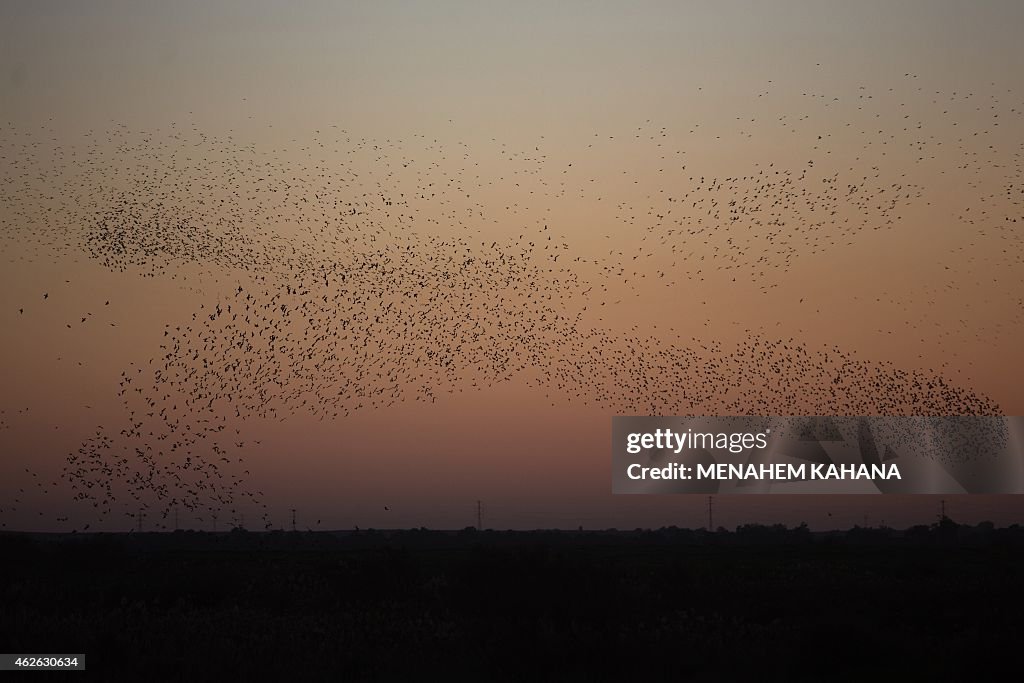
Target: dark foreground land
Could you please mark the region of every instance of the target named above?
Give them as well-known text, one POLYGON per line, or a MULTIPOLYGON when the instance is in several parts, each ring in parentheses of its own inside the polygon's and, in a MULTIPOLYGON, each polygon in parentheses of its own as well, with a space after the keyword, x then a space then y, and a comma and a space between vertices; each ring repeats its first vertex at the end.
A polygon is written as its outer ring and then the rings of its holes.
POLYGON ((114 680, 400 680, 548 681, 655 680, 972 680, 1003 666, 1015 667, 1024 626, 1020 583, 1024 577, 1024 528, 961 527, 948 521, 903 532, 857 529, 844 534, 812 535, 805 530, 753 526, 711 534, 672 529, 640 532, 463 532, 253 533, 243 532, 56 536, 9 534, 0 537, 0 653, 87 653, 87 672, 34 675, 114 680))

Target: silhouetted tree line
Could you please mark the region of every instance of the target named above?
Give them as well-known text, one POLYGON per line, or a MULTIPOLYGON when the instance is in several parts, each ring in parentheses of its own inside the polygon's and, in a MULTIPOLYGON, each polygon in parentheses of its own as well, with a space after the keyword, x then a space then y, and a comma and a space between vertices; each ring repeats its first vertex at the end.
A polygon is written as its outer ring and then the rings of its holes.
POLYGON ((1020 611, 1017 578, 1024 573, 1024 528, 963 525, 946 519, 900 532, 883 528, 857 528, 834 534, 811 533, 806 526, 752 525, 712 532, 677 528, 623 531, 462 531, 252 532, 61 535, 5 534, 0 540, 0 650, 11 652, 83 652, 100 680, 242 680, 403 680, 444 676, 445 680, 618 680, 708 677, 780 680, 863 680, 884 670, 887 680, 975 678, 1015 653, 1020 611))

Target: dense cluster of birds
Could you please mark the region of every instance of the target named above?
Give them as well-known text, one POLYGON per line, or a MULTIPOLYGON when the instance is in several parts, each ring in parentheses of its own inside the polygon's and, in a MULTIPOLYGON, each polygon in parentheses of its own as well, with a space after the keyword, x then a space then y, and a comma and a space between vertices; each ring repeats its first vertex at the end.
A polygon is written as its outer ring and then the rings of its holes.
MULTIPOLYGON (((248 481, 246 419, 279 420, 299 413, 338 421, 361 409, 386 409, 404 401, 435 402, 449 394, 521 379, 557 405, 573 401, 618 414, 685 415, 1000 415, 996 401, 943 375, 941 368, 907 369, 835 346, 819 346, 750 329, 736 343, 615 328, 602 322, 617 298, 648 280, 660 281, 666 296, 709 296, 700 282, 721 272, 764 293, 778 287, 795 262, 853 246, 864 233, 909 229, 905 214, 932 202, 931 180, 955 173, 962 210, 951 221, 968 234, 967 245, 944 267, 951 279, 980 271, 1017 274, 1016 316, 1002 321, 1008 334, 1021 324, 1019 222, 1024 201, 1024 138, 1008 149, 996 129, 1024 125, 1014 94, 932 93, 871 93, 862 87, 852 98, 806 92, 805 115, 740 119, 732 141, 741 145, 758 131, 792 136, 794 152, 783 161, 746 161, 734 173, 700 172, 700 159, 686 147, 701 136, 699 124, 675 139, 668 128, 646 123, 625 137, 595 135, 572 161, 540 146, 519 151, 497 141, 485 150, 420 135, 404 140, 363 138, 334 126, 279 150, 183 126, 164 131, 133 131, 122 125, 73 145, 43 132, 3 128, 0 141, 3 250, 27 261, 85 257, 124 277, 176 279, 202 299, 189 318, 168 322, 148 364, 132 364, 121 372, 118 393, 124 424, 97 427, 68 458, 60 475, 76 499, 90 504, 101 518, 126 509, 165 520, 178 507, 209 517, 265 502, 248 481), (589 240, 559 222, 565 204, 582 200, 607 208, 589 240), (638 146, 644 168, 615 169, 592 159, 601 143, 638 146)), ((43 291, 35 301, 18 302, 16 314, 24 319, 49 300, 43 291)), ((94 317, 89 311, 66 324, 82 326, 94 317)), ((9 427, 8 413, 0 413, 0 432, 9 427)))

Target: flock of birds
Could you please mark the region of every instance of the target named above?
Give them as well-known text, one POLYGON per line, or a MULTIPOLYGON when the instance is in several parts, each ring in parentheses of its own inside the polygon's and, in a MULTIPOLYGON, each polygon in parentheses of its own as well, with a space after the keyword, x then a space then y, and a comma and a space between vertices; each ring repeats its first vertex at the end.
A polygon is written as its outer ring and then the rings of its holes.
MULTIPOLYGON (((918 86, 913 93, 804 94, 803 115, 739 119, 731 141, 738 145, 765 131, 792 136, 792 152, 779 161, 752 160, 734 173, 702 172, 697 147, 712 145, 697 124, 679 134, 648 122, 626 136, 594 135, 571 161, 539 145, 519 150, 496 141, 484 150, 423 135, 404 140, 363 138, 335 126, 277 150, 205 133, 193 125, 138 132, 121 125, 70 143, 42 130, 0 129, 0 243, 11 261, 44 262, 84 257, 121 277, 171 279, 198 304, 188 317, 167 322, 148 362, 123 368, 116 393, 124 418, 117 426, 97 426, 66 459, 58 481, 46 482, 27 469, 29 485, 48 492, 69 491, 101 520, 117 514, 143 515, 165 528, 179 508, 201 521, 257 506, 272 527, 263 492, 252 486, 244 455, 259 444, 242 433, 248 420, 275 421, 301 414, 335 422, 359 410, 390 408, 407 401, 442 402, 450 394, 521 380, 556 406, 571 402, 600 407, 608 414, 695 415, 1001 415, 995 400, 944 375, 941 368, 907 368, 861 357, 851 350, 747 329, 733 342, 704 338, 692 331, 661 333, 606 322, 624 295, 657 291, 664 297, 712 298, 721 282, 738 282, 763 295, 781 286, 797 263, 841 252, 871 233, 922 229, 904 217, 939 197, 930 187, 955 174, 962 210, 948 221, 967 238, 945 269, 949 288, 983 269, 1011 296, 1011 312, 991 334, 1018 334, 1022 323, 1020 225, 1024 203, 1024 137, 1003 134, 1024 127, 1024 107, 1013 94, 931 93, 918 86), (607 209, 593 226, 567 225, 564 207, 582 201, 607 209), (601 145, 634 147, 643 167, 618 169, 599 156, 601 145)), ((52 303, 48 291, 16 305, 16 323, 52 303)), ((65 324, 85 335, 94 313, 88 311, 65 324)), ((13 409, 0 414, 0 434, 10 430, 13 409)), ((22 490, 0 513, 22 504, 22 490)))

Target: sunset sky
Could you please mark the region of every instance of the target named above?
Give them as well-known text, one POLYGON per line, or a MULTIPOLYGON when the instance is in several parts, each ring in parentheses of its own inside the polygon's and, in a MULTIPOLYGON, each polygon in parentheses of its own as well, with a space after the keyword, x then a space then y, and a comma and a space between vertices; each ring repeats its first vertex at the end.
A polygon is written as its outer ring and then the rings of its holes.
MULTIPOLYGON (((0 6, 0 321, 0 523, 10 530, 132 529, 142 508, 145 528, 160 528, 171 498, 203 502, 179 510, 181 527, 217 528, 287 526, 294 507, 300 528, 461 528, 475 523, 477 499, 493 528, 701 526, 707 522, 703 496, 611 496, 610 416, 627 414, 802 414, 958 411, 982 404, 1007 416, 1023 414, 1024 229, 1024 7, 1018 2, 428 2, 8 2, 0 6), (110 482, 106 506, 74 498, 82 479, 110 482), (230 488, 198 491, 168 475, 180 467, 230 488), (224 463, 219 471, 190 469, 183 460, 224 463)), ((807 521, 813 528, 933 522, 940 502, 932 497, 749 496, 716 501, 716 525, 807 521)), ((946 508, 957 521, 1020 522, 1020 497, 960 496, 946 508)))

